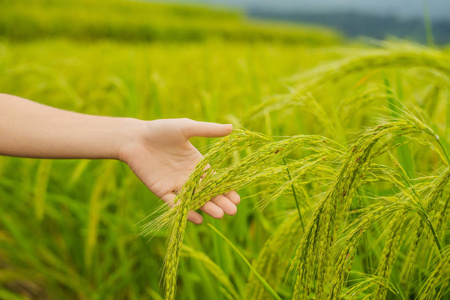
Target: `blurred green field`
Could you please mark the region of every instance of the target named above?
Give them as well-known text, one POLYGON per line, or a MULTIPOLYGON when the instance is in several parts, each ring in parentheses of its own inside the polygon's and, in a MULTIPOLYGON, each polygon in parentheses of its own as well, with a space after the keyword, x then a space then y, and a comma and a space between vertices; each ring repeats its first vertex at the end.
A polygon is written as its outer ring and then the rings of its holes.
MULTIPOLYGON (((449 94, 450 58, 448 50, 427 48, 405 43, 388 43, 372 46, 346 42, 333 30, 247 20, 239 13, 200 7, 124 1, 22 1, 0 0, 0 92, 16 95, 60 108, 91 114, 149 119, 186 117, 198 120, 233 123, 235 127, 261 132, 268 136, 321 135, 350 148, 364 128, 397 120, 403 110, 419 115, 439 137, 444 150, 450 137, 450 113, 449 94)), ((161 277, 169 232, 163 230, 151 239, 139 235, 142 221, 162 204, 130 171, 127 166, 117 161, 43 160, 0 157, 0 299, 165 299, 161 277)), ((302 237, 296 212, 301 212, 305 223, 309 222, 317 204, 334 181, 324 175, 320 180, 294 184, 263 210, 254 208, 281 183, 276 181, 245 187, 239 191, 243 199, 236 216, 217 220, 205 216, 205 220, 224 233, 284 299, 291 299, 295 293, 291 279, 284 284, 287 268, 302 237), (287 225, 297 228, 272 257, 280 267, 264 265, 257 256, 270 246, 270 236, 287 225), (297 211, 293 189, 301 199, 297 211)), ((365 235, 354 261, 350 278, 343 289, 341 297, 347 299, 414 299, 421 291, 440 256, 429 231, 424 231, 420 246, 423 262, 413 256, 411 283, 405 286, 402 267, 410 256, 415 234, 420 222, 411 209, 405 223, 391 225, 389 221, 395 214, 387 215, 365 235), (386 255, 384 242, 394 225, 402 229, 402 242, 392 273, 387 272, 388 284, 375 276, 377 267, 386 255), (391 287, 384 297, 375 295, 378 285, 391 287), (352 298, 351 290, 359 284, 369 285, 352 298)), ((187 225, 178 276, 177 299, 273 299, 260 286, 238 254, 208 226, 187 225)), ((450 167, 439 145, 421 136, 399 138, 401 146, 391 152, 411 178, 411 186, 432 182, 450 167)), ((353 198, 348 224, 358 217, 358 209, 377 203, 376 198, 391 197, 404 190, 375 180, 359 188, 353 198)), ((438 232, 446 263, 450 244, 448 204, 450 186, 446 181, 435 205, 427 210, 433 223, 440 224, 438 232)), ((430 297, 450 299, 445 280, 450 278, 449 262, 443 265, 444 281, 436 283, 436 289, 443 287, 443 291, 430 297)), ((245 156, 258 151, 258 147, 248 147, 227 160, 230 165, 239 165, 245 156)), ((193 144, 205 154, 215 139, 193 139, 193 144)), ((385 154, 376 158, 374 163, 385 164, 394 169, 397 162, 385 154)), ((288 163, 312 153, 310 148, 289 154, 288 163)), ((425 203, 430 190, 417 191, 425 203)), ((323 299, 313 289, 309 299, 323 299)))
POLYGON ((225 10, 207 8, 199 6, 182 6, 174 4, 154 3, 147 3, 136 1, 113 0, 109 1, 77 0, 68 0, 64 1, 50 0, 25 1, 1 0, 2 10, 0 17, 0 35, 5 36, 9 39, 19 40, 41 39, 47 37, 68 37, 85 41, 100 39, 111 39, 128 42, 151 41, 172 41, 176 42, 193 41, 202 41, 214 38, 236 41, 275 41, 287 43, 334 44, 338 43, 341 39, 340 35, 333 30, 308 26, 299 27, 287 24, 266 23, 246 20, 242 13, 225 10))

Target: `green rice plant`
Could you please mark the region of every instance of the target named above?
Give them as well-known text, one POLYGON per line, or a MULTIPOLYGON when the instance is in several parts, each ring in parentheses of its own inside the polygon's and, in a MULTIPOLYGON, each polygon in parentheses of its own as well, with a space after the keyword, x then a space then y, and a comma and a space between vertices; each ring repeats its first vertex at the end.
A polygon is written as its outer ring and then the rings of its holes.
POLYGON ((245 19, 241 12, 195 5, 187 5, 118 0, 108 1, 77 0, 64 2, 47 0, 43 1, 36 1, 24 0, 19 1, 1 0, 0 4, 3 8, 0 17, 0 36, 17 41, 23 41, 32 40, 38 37, 62 37, 85 41, 94 41, 100 39, 115 39, 123 42, 184 41, 202 42, 214 38, 236 41, 258 41, 290 43, 303 43, 313 45, 330 45, 338 43, 341 39, 341 35, 331 29, 309 26, 295 26, 288 24, 272 24, 261 21, 250 21, 245 19), (77 24, 71 27, 67 24, 77 24))
POLYGON ((443 297, 446 292, 448 292, 447 288, 450 278, 449 276, 450 274, 449 270, 450 266, 449 252, 448 249, 438 258, 438 261, 435 265, 424 284, 421 290, 419 295, 419 299, 438 299, 443 297))
POLYGON ((412 241, 410 244, 401 274, 403 286, 407 288, 410 281, 413 269, 417 264, 417 260, 420 254, 422 257, 426 254, 423 249, 429 238, 429 234, 426 229, 430 229, 434 239, 435 239, 440 251, 442 251, 438 228, 441 222, 441 210, 446 210, 446 204, 443 205, 442 208, 438 207, 438 200, 441 198, 450 179, 449 168, 432 181, 432 186, 420 194, 424 194, 422 204, 423 208, 425 211, 425 218, 417 216, 415 217, 417 218, 410 221, 410 230, 414 232, 412 241), (428 215, 433 213, 433 218, 428 215))
POLYGON ((212 276, 214 276, 221 285, 220 292, 228 299, 232 300, 236 300, 243 299, 239 295, 234 286, 227 276, 220 267, 215 264, 208 256, 201 252, 195 250, 187 245, 182 246, 181 256, 191 258, 200 261, 208 270, 212 276))
MULTIPOLYGON (((448 180, 447 172, 444 176, 445 180, 435 185, 435 190, 424 204, 411 193, 414 189, 410 190, 400 180, 406 178, 405 171, 396 176, 385 172, 385 168, 375 165, 371 172, 370 164, 376 157, 405 143, 401 136, 423 133, 430 135, 437 140, 436 135, 428 126, 413 116, 406 115, 402 119, 367 129, 347 152, 340 152, 329 146, 334 144, 322 137, 306 136, 298 136, 275 142, 257 135, 264 145, 240 161, 237 165, 219 170, 216 174, 208 170, 200 183, 199 179, 208 161, 215 168, 229 158, 230 152, 223 149, 230 145, 238 151, 248 146, 247 142, 241 147, 234 141, 248 141, 256 135, 245 131, 239 131, 217 143, 210 151, 196 169, 184 188, 189 187, 189 193, 180 193, 181 204, 176 207, 183 207, 184 214, 169 211, 164 216, 165 220, 175 219, 176 234, 172 235, 172 243, 182 242, 184 225, 180 226, 180 214, 186 221, 188 209, 197 209, 212 197, 228 190, 241 188, 246 185, 257 181, 270 182, 283 170, 289 169, 292 174, 304 174, 305 159, 297 163, 273 165, 290 152, 299 147, 305 149, 331 153, 336 150, 340 155, 334 157, 342 161, 339 172, 335 176, 334 182, 314 209, 304 233, 299 237, 300 241, 290 268, 296 274, 293 297, 297 299, 306 299, 313 290, 317 298, 328 297, 333 298, 340 294, 345 280, 345 271, 351 264, 355 249, 366 227, 358 228, 356 232, 350 235, 352 242, 347 241, 346 246, 336 263, 332 261, 333 245, 346 221, 346 212, 350 210, 351 201, 359 186, 370 179, 379 169, 384 176, 375 179, 399 183, 398 187, 402 187, 402 194, 396 198, 406 197, 402 210, 392 212, 392 220, 387 227, 389 231, 387 241, 379 263, 378 278, 389 279, 402 236, 399 231, 403 226, 407 211, 415 211, 424 220, 428 220, 428 216, 422 205, 434 202, 433 199, 439 198, 448 180), (335 282, 330 286, 324 285, 333 278, 335 282), (381 146, 376 150, 376 143, 383 139, 381 146), (311 286, 315 281, 316 287, 311 286), (364 176, 369 173, 369 178, 364 176)), ((169 243, 167 263, 170 276, 165 278, 165 284, 171 287, 168 299, 173 299, 174 295, 176 272, 177 250, 170 252, 172 248, 169 243)), ((374 298, 385 299, 388 283, 384 283, 375 291, 374 298)), ((260 262, 262 270, 272 264, 268 259, 260 262)), ((287 181, 282 191, 295 182, 292 176, 287 181)), ((150 221, 144 228, 161 227, 150 221)), ((279 275, 272 276, 266 269, 266 274, 277 281, 281 279, 279 275)), ((288 222, 286 230, 291 230, 295 223, 288 222)), ((370 216, 377 216, 377 210, 369 210, 370 216)), ((322 163, 323 159, 311 161, 313 165, 322 163)), ((435 231, 431 223, 426 221, 434 235, 435 231)), ((274 194, 281 196, 277 189, 274 194)), ((371 223, 376 220, 370 217, 371 223)), ((436 240, 439 249, 441 244, 436 240)), ((301 226, 297 225, 302 233, 301 226)), ((292 250, 288 245, 287 250, 292 250)))
MULTIPOLYGON (((302 227, 298 226, 299 216, 296 212, 292 212, 286 219, 277 229, 274 233, 266 242, 257 259, 253 264, 256 270, 266 278, 269 284, 274 287, 278 287, 284 278, 285 272, 290 262, 290 255, 294 249, 298 240, 302 233, 302 227)), ((251 273, 247 283, 246 294, 246 299, 262 299, 271 298, 257 279, 253 273, 251 273)))
MULTIPOLYGON (((333 247, 335 250, 335 266, 332 284, 330 285, 331 295, 338 295, 342 289, 348 274, 347 270, 351 269, 357 249, 358 244, 361 240, 365 232, 372 226, 381 219, 394 215, 398 211, 400 207, 394 203, 377 203, 366 208, 360 211, 360 216, 350 223, 344 231, 343 235, 333 247)), ((378 284, 380 287, 384 287, 390 283, 383 278, 377 276, 377 282, 370 285, 378 284)), ((358 292, 361 293, 370 287, 366 287, 358 292)), ((358 285, 355 288, 359 290, 358 285)), ((356 292, 353 296, 357 296, 356 292)))
POLYGON ((35 186, 34 197, 36 216, 37 220, 42 220, 44 216, 45 210, 45 197, 51 170, 51 166, 52 160, 41 160, 36 176, 36 182, 35 186))
MULTIPOLYGON (((411 278, 421 279, 434 254, 443 252, 442 225, 448 221, 447 213, 448 201, 443 201, 449 180, 447 168, 436 175, 415 178, 413 151, 397 151, 397 158, 392 154, 401 147, 421 145, 432 153, 436 164, 449 166, 449 159, 444 138, 437 134, 438 127, 430 125, 412 113, 416 106, 412 103, 404 104, 396 99, 390 81, 384 76, 384 94, 381 88, 369 86, 349 96, 339 103, 337 111, 348 117, 353 114, 360 114, 361 106, 376 101, 387 101, 390 106, 386 112, 391 116, 377 119, 378 123, 360 132, 352 142, 345 131, 349 124, 334 118, 313 95, 319 87, 336 85, 342 76, 360 72, 370 68, 398 67, 407 68, 431 68, 447 76, 450 72, 448 57, 441 53, 427 49, 407 47, 399 50, 388 49, 343 60, 332 68, 328 65, 309 72, 303 95, 296 90, 287 96, 277 96, 253 110, 253 117, 263 114, 268 122, 268 111, 287 109, 286 103, 300 107, 316 118, 327 134, 335 137, 339 142, 315 134, 272 139, 250 131, 239 131, 213 145, 196 171, 202 173, 205 164, 209 163, 217 172, 206 171, 203 181, 195 183, 195 193, 189 201, 179 196, 181 203, 189 202, 188 209, 197 209, 214 196, 235 189, 241 189, 247 186, 261 187, 254 193, 260 200, 256 206, 262 209, 289 196, 294 210, 266 242, 255 263, 255 268, 273 288, 282 289, 280 282, 292 282, 292 298, 297 299, 335 299, 339 296, 384 299, 391 293, 400 293, 405 297, 418 294, 418 288, 407 285, 411 278), (364 269, 365 279, 361 277, 353 287, 348 278, 357 257, 357 250, 364 246, 374 247, 368 255, 376 257, 376 269, 364 269), (395 192, 391 197, 374 189, 374 196, 365 199, 367 207, 360 203, 355 210, 354 200, 365 189, 372 190, 373 186, 387 187, 395 192), (385 241, 382 247, 362 243, 370 233, 385 241), (417 262, 419 248, 423 262, 417 262), (240 158, 229 165, 236 155, 240 158), (300 220, 305 216, 306 227, 300 220), (286 158, 287 154, 296 158, 286 158)), ((250 274, 246 297, 256 299, 270 298, 254 274, 250 274)), ((170 210, 144 226, 144 233, 151 233, 152 228, 161 229, 179 215, 170 210)), ((400 100, 404 97, 403 88, 399 87, 400 100)), ((168 284, 176 285, 174 276, 168 284)), ((191 178, 186 185, 193 185, 191 178)))
POLYGON ((281 300, 281 299, 278 295, 273 289, 264 279, 253 267, 251 264, 245 257, 233 244, 230 240, 229 240, 221 233, 210 224, 208 224, 212 229, 224 239, 225 239, 230 246, 245 262, 256 277, 261 283, 267 291, 273 298, 277 300, 281 300))
MULTIPOLYGON (((368 131, 359 138, 354 145, 351 152, 347 156, 338 175, 334 184, 327 193, 315 209, 306 231, 301 240, 294 259, 293 268, 295 268, 297 273, 295 282, 294 297, 302 298, 306 298, 309 293, 309 284, 313 281, 312 274, 317 272, 317 284, 316 293, 317 297, 321 297, 324 292, 325 287, 324 285, 330 275, 329 271, 331 267, 329 264, 330 249, 343 220, 344 214, 349 208, 353 194, 356 190, 355 188, 364 173, 368 163, 373 159, 371 151, 375 144, 381 137, 394 133, 398 136, 422 131, 421 124, 417 124, 415 120, 405 120, 378 126, 368 131), (318 250, 315 254, 312 250, 315 247, 318 242, 318 250), (316 265, 317 270, 314 271, 316 265)), ((339 288, 337 291, 331 291, 331 296, 340 294, 339 288)), ((396 138, 391 137, 390 143, 396 138)), ((385 146, 389 143, 385 141, 385 146)))
POLYGON ((188 215, 194 195, 196 187, 195 183, 200 181, 203 171, 207 165, 206 161, 202 161, 198 166, 198 167, 191 175, 187 182, 191 182, 184 186, 177 198, 178 200, 180 198, 184 200, 176 206, 177 213, 171 229, 171 236, 168 245, 167 255, 165 261, 164 277, 165 283, 166 299, 174 299, 178 264, 188 215))
POLYGON ((364 53, 332 63, 321 66, 294 78, 294 80, 301 83, 288 94, 274 97, 253 108, 246 117, 250 120, 260 116, 265 113, 277 110, 285 109, 303 103, 309 103, 308 98, 310 93, 315 92, 319 90, 323 91, 324 87, 334 85, 351 75, 369 70, 373 71, 378 69, 399 67, 404 69, 411 68, 424 68, 437 71, 448 78, 450 74, 450 61, 446 55, 439 51, 426 48, 412 46, 403 48, 395 47, 386 43, 386 49, 368 51, 364 53))
MULTIPOLYGON (((382 285, 386 284, 385 280, 376 276, 364 274, 356 273, 364 278, 358 282, 359 283, 354 284, 349 288, 344 291, 341 295, 341 298, 350 300, 355 299, 362 299, 366 300, 371 298, 371 293, 365 293, 365 291, 371 289, 374 285, 379 284, 377 285, 382 285)), ((388 289, 394 294, 399 294, 395 287, 391 285, 384 286, 388 289)))
MULTIPOLYGON (((377 272, 378 276, 388 281, 390 277, 392 270, 397 254, 399 250, 399 245, 404 235, 399 232, 402 228, 406 217, 406 212, 399 212, 401 213, 394 214, 391 221, 388 225, 389 231, 388 236, 387 234, 385 245, 380 257, 379 266, 377 272)), ((375 300, 376 299, 383 299, 386 297, 387 289, 386 284, 383 285, 379 284, 373 296, 375 300)))
POLYGON ((246 131, 237 131, 232 135, 223 139, 214 146, 196 168, 177 197, 175 204, 179 199, 183 200, 172 210, 168 210, 156 219, 147 223, 143 227, 143 234, 151 234, 154 229, 160 229, 169 224, 172 233, 169 242, 168 251, 166 256, 165 271, 166 299, 173 299, 175 291, 177 269, 180 249, 184 234, 187 218, 187 214, 191 209, 195 210, 199 208, 216 195, 222 194, 230 190, 239 189, 252 182, 265 181, 282 172, 285 173, 287 166, 283 165, 274 165, 296 148, 301 147, 307 149, 332 148, 334 143, 321 137, 307 136, 299 136, 275 142, 264 136, 246 131), (229 159, 233 151, 242 150, 253 144, 266 141, 266 143, 256 151, 246 157, 237 165, 221 169, 216 172, 211 171, 229 159), (204 172, 207 163, 213 167, 204 172), (264 166, 265 172, 260 171, 264 166))
MULTIPOLYGON (((163 294, 157 272, 163 263, 165 248, 164 231, 159 232, 151 241, 137 236, 138 228, 135 224, 159 205, 156 198, 123 166, 113 161, 106 173, 104 163, 97 161, 53 161, 47 189, 42 189, 45 200, 45 212, 41 224, 37 224, 33 207, 38 166, 35 160, 0 157, 0 211, 9 212, 1 215, 0 230, 9 233, 10 238, 0 241, 0 258, 21 277, 1 284, 11 291, 11 286, 20 286, 20 282, 30 282, 50 298, 59 299, 127 298, 136 299, 163 294)), ((231 43, 218 40, 199 44, 183 43, 170 46, 162 42, 135 45, 111 41, 100 41, 92 43, 61 39, 18 43, 6 40, 0 43, 1 92, 15 94, 58 107, 88 113, 146 118, 190 116, 201 120, 203 113, 195 104, 191 106, 179 105, 180 98, 197 98, 199 88, 219 99, 216 109, 225 113, 218 116, 218 121, 237 117, 242 111, 230 108, 229 103, 240 103, 247 107, 252 106, 256 98, 254 89, 256 85, 266 94, 282 88, 277 78, 291 74, 299 65, 310 66, 314 61, 297 62, 298 52, 309 51, 301 46, 231 43), (211 78, 207 73, 218 68, 228 71, 211 78), (254 63, 263 59, 273 66, 269 69, 254 63), (220 60, 212 59, 204 53, 222 53, 220 60), (173 80, 185 77, 188 72, 190 80, 173 80), (158 114, 152 109, 158 105, 160 109, 158 114), (243 57, 238 64, 235 57, 243 57), (177 64, 187 68, 173 68, 177 64)), ((223 222, 223 231, 233 227, 232 239, 245 243, 244 254, 252 259, 273 227, 266 212, 253 211, 251 201, 243 201, 236 217, 223 222), (256 227, 256 239, 250 240, 248 232, 256 227)), ((183 280, 179 284, 177 298, 187 299, 193 295, 200 298, 214 298, 218 292, 201 264, 195 264, 190 268, 182 268, 179 275, 183 280)), ((191 239, 185 242, 197 250, 207 253, 219 266, 224 267, 217 258, 224 250, 211 243, 210 233, 203 228, 192 228, 188 226, 191 239)), ((228 277, 233 272, 233 283, 240 294, 245 296, 246 266, 232 256, 227 258, 224 270, 228 277)), ((244 146, 241 153, 232 153, 224 164, 235 162, 245 153, 251 153, 252 149, 244 146)), ((202 151, 207 139, 193 141, 202 151)), ((286 168, 278 168, 278 174, 287 175, 286 168)), ((19 296, 24 293, 22 289, 12 289, 19 296)), ((299 203, 306 212, 309 203, 299 203)), ((261 191, 262 185, 254 188, 256 193, 261 191)), ((295 162, 290 158, 285 158, 288 164, 295 162)), ((211 119, 218 115, 211 110, 211 119)))
POLYGON ((102 195, 107 188, 109 181, 105 179, 110 177, 110 175, 113 171, 113 166, 111 162, 107 162, 104 166, 103 171, 103 175, 99 177, 94 187, 90 196, 89 205, 89 221, 87 227, 87 236, 85 244, 85 266, 88 270, 92 267, 93 253, 96 247, 98 240, 98 232, 99 228, 100 216, 104 206, 102 199, 102 195))
POLYGON ((21 2, 0 0, 3 5, 0 20, 0 90, 48 104, 87 113, 148 119, 183 117, 235 124, 233 135, 213 143, 205 138, 191 141, 206 156, 178 194, 175 208, 158 207, 157 199, 119 162, 77 161, 37 161, 0 157, 0 244, 0 298, 95 299, 274 299, 448 299, 449 202, 450 198, 448 146, 450 123, 448 49, 432 49, 403 42, 381 42, 378 49, 360 44, 325 47, 338 41, 335 34, 322 33, 269 25, 243 20, 239 13, 175 5, 141 3, 43 0, 21 2), (207 226, 194 226, 186 222, 187 211, 198 208, 216 195, 235 189, 243 196, 237 216, 214 222, 218 235, 207 226), (136 222, 155 212, 142 226, 143 233, 153 238, 139 237, 136 222))

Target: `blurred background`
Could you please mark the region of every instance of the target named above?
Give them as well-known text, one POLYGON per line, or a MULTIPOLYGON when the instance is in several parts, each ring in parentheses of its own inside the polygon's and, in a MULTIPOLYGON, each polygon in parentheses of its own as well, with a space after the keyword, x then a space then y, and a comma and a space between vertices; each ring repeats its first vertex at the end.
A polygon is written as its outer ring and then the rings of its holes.
MULTIPOLYGON (((359 1, 355 0, 285 1, 228 0, 161 2, 122 0, 0 0, 0 92, 12 94, 64 109, 93 114, 149 119, 186 117, 203 121, 228 122, 241 127, 250 109, 270 97, 290 91, 288 78, 325 62, 345 57, 352 53, 377 46, 375 39, 401 39, 447 49, 450 41, 450 2, 446 0, 359 1)), ((164 231, 150 240, 139 235, 141 222, 162 203, 145 188, 124 164, 114 161, 66 160, 40 160, 0 157, 0 299, 163 299, 160 278, 166 243, 164 231)), ((204 217, 232 240, 250 260, 255 259, 269 236, 294 206, 293 200, 276 202, 263 212, 253 209, 258 198, 246 196, 258 194, 258 187, 239 191, 243 199, 237 215, 218 221, 204 217)), ((205 253, 229 277, 239 294, 244 298, 249 271, 240 258, 208 227, 189 224, 185 243, 200 253, 205 253)), ((217 290, 218 283, 201 260, 186 257, 180 261, 179 299, 227 299, 217 290)), ((300 118, 289 109, 285 114, 267 115, 245 126, 250 129, 273 135, 326 134, 321 126, 313 126, 314 118, 306 114, 300 118)), ((204 152, 213 139, 194 139, 193 143, 204 152)), ((345 96, 343 91, 333 89, 328 97, 335 99, 345 96)))
POLYGON ((410 39, 422 42, 426 41, 426 34, 424 24, 424 18, 430 18, 432 24, 435 41, 440 44, 448 43, 450 38, 450 3, 445 0, 400 0, 392 1, 388 0, 374 1, 342 0, 337 1, 331 0, 320 0, 316 1, 294 0, 271 1, 265 0, 260 1, 250 0, 210 0, 196 1, 184 0, 185 3, 202 3, 208 5, 212 5, 228 7, 243 11, 249 17, 300 23, 316 24, 330 27, 342 32, 347 36, 352 38, 364 36, 378 39, 382 39, 391 36, 410 39))

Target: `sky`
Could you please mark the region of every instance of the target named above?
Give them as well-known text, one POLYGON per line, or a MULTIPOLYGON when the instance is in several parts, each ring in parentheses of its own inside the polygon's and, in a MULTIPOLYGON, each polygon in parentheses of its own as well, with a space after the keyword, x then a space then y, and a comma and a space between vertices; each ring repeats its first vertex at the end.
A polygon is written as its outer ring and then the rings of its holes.
POLYGON ((225 6, 237 7, 241 8, 256 7, 271 10, 291 11, 294 10, 302 12, 346 12, 350 11, 381 15, 391 15, 403 18, 423 18, 424 4, 426 1, 432 19, 443 19, 450 20, 450 0, 177 0, 183 2, 204 3, 225 6))

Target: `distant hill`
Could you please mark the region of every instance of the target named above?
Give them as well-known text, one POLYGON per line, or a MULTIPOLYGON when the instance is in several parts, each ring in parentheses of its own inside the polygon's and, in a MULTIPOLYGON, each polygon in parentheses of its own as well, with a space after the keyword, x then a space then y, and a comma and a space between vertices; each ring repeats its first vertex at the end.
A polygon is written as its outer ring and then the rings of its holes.
POLYGON ((375 1, 363 0, 316 0, 312 1, 306 0, 214 0, 163 0, 165 1, 199 3, 246 9, 254 7, 268 11, 285 12, 324 13, 331 13, 354 12, 360 14, 368 14, 378 16, 391 16, 406 19, 423 19, 424 11, 425 6, 433 20, 444 19, 450 20, 450 0, 379 0, 375 1))
POLYGON ((304 0, 219 0, 164 0, 168 2, 201 3, 211 6, 229 7, 245 11, 249 17, 264 19, 286 20, 290 22, 307 23, 326 26, 340 31, 351 37, 365 36, 383 40, 386 36, 394 36, 425 43, 426 37, 423 19, 425 6, 433 22, 433 32, 436 44, 445 44, 450 43, 450 0, 380 0, 376 1, 344 0, 340 1, 332 0, 316 0, 312 1, 304 0))
MULTIPOLYGON (((282 20, 286 21, 304 23, 323 25, 341 31, 350 37, 366 36, 378 39, 383 39, 389 36, 394 36, 424 43, 426 40, 425 26, 423 20, 419 18, 413 18, 405 19, 393 16, 369 15, 371 14, 352 12, 328 13, 308 13, 268 10, 256 7, 247 9, 247 14, 251 17, 256 18, 282 20)), ((450 43, 450 19, 437 19, 432 25, 434 40, 436 44, 445 44, 450 43)))

